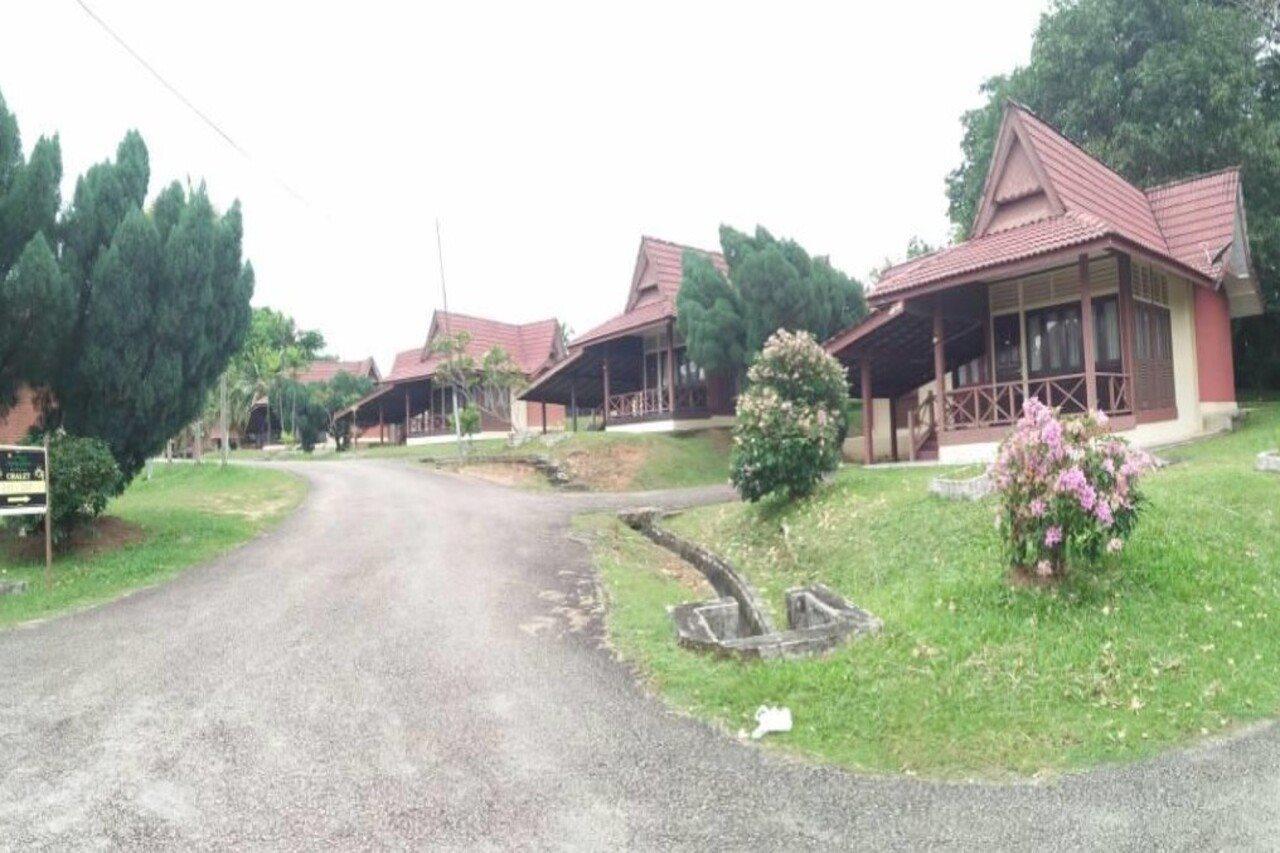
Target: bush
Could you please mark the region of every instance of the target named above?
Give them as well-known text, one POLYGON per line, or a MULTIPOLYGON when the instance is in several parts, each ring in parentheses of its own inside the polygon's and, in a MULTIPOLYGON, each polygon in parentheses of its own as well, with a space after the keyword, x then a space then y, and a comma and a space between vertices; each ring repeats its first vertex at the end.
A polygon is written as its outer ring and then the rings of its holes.
MULTIPOLYGON (((99 439, 72 436, 60 431, 52 435, 50 441, 51 490, 49 497, 52 508, 53 534, 55 541, 62 541, 77 526, 91 521, 104 511, 110 499, 121 492, 125 484, 124 478, 107 444, 99 439)), ((29 531, 39 530, 44 520, 39 516, 28 516, 23 520, 29 531)))
MULTIPOLYGON (((472 436, 480 431, 481 423, 481 414, 478 408, 471 404, 467 404, 459 411, 459 426, 457 430, 464 437, 472 436)), ((455 429, 452 415, 446 418, 448 429, 455 429)))
POLYGON ((851 406, 845 369, 819 346, 810 333, 780 330, 770 337, 748 373, 748 389, 739 396, 731 466, 731 481, 743 498, 753 502, 773 493, 791 500, 812 493, 823 475, 837 468, 840 460, 840 444, 846 432, 851 406))
POLYGON ((1022 418, 1002 444, 990 472, 1002 502, 996 519, 1012 566, 1046 578, 1061 578, 1069 564, 1096 563, 1104 554, 1120 552, 1135 525, 1143 499, 1136 487, 1139 477, 1153 466, 1151 457, 1110 433, 1104 413, 1060 421, 1057 412, 1034 398, 1026 402, 1022 418))

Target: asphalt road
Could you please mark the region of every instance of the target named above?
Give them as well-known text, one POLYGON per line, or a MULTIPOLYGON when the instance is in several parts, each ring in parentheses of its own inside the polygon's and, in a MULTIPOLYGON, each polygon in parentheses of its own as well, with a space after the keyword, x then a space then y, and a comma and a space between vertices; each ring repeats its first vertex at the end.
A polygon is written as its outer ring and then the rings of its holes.
MULTIPOLYGON (((165 847, 766 848, 886 847, 1179 849, 1280 847, 1280 737, 1270 725, 1225 742, 1137 765, 1025 785, 945 784, 858 775, 789 760, 677 715, 637 688, 631 674, 605 651, 587 548, 569 537, 570 515, 587 507, 644 502, 639 499, 522 493, 390 461, 299 465, 313 488, 303 507, 272 534, 166 584, 97 608, 0 633, 0 845, 13 848, 86 846, 165 847)), ((678 500, 707 500, 723 493, 705 489, 678 500)))

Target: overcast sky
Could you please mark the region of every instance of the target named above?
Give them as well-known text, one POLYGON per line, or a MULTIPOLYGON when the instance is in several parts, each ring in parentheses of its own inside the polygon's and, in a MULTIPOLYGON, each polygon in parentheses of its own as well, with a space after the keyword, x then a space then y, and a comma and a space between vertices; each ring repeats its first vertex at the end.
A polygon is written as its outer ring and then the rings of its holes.
POLYGON ((10 4, 0 42, 0 90, 19 121, 27 151, 40 134, 60 133, 66 177, 64 202, 70 199, 76 175, 111 154, 127 128, 139 128, 151 150, 152 194, 172 179, 205 180, 219 207, 240 198, 246 217, 245 251, 257 270, 256 305, 271 305, 324 332, 332 352, 351 359, 373 354, 385 371, 394 352, 422 344, 431 309, 441 304, 433 220, 441 219, 450 308, 513 322, 557 316, 578 333, 622 310, 642 233, 715 249, 721 222, 790 236, 860 279, 885 256, 899 256, 913 233, 938 243, 948 236, 944 176, 959 162, 960 114, 980 102, 979 82, 1025 61, 1043 0, 860 3, 734 2, 439 3, 86 0, 90 7, 248 153, 248 160, 197 118, 104 32, 73 0, 10 4))

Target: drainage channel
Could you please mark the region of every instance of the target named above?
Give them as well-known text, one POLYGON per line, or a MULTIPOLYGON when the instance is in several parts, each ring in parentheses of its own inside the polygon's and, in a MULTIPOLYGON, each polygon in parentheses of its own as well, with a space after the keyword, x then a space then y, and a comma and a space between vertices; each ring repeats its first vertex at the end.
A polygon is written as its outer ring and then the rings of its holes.
POLYGON ((670 612, 681 647, 741 659, 779 659, 800 658, 824 653, 851 639, 880 632, 882 620, 855 606, 821 583, 785 591, 788 628, 780 631, 772 623, 755 589, 732 564, 710 551, 657 525, 658 519, 675 514, 654 508, 624 510, 618 514, 621 521, 658 545, 674 553, 699 570, 720 598, 677 605, 670 612))

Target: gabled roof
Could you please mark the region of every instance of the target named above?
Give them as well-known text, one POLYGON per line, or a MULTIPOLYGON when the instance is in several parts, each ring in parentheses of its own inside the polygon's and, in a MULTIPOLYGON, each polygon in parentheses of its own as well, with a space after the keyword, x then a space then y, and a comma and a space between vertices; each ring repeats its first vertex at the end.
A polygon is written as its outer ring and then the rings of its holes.
POLYGON ((1234 167, 1216 172, 1162 185, 1148 189, 1146 195, 1167 242, 1169 253, 1183 262, 1214 278, 1220 278, 1221 251, 1232 239, 1237 217, 1237 199, 1241 191, 1239 169, 1234 167))
POLYGON ((431 375, 442 359, 439 355, 431 352, 431 343, 441 334, 456 334, 466 331, 470 337, 467 347, 467 353, 478 360, 494 347, 502 347, 526 376, 531 376, 562 351, 559 322, 554 318, 522 324, 514 324, 453 312, 436 311, 433 315, 426 343, 422 346, 398 353, 386 381, 393 382, 423 378, 431 375))
POLYGON ((369 357, 358 361, 344 361, 336 359, 319 359, 312 362, 294 374, 295 380, 303 384, 310 384, 328 381, 341 372, 345 372, 353 376, 365 376, 376 381, 381 378, 373 358, 369 357))
POLYGON ((683 276, 683 258, 686 251, 704 254, 724 274, 728 275, 728 266, 722 254, 649 236, 642 236, 624 312, 611 318, 580 335, 572 342, 575 346, 596 342, 632 332, 676 316, 675 302, 683 276))
POLYGON ((921 288, 947 286, 973 274, 1062 250, 1102 241, 1118 241, 1182 269, 1190 278, 1216 285, 1222 282, 1227 266, 1228 249, 1237 241, 1245 244, 1232 273, 1256 291, 1256 282, 1248 263, 1238 169, 1230 169, 1142 191, 1020 104, 1008 103, 972 229, 973 239, 887 269, 868 297, 876 305, 921 288))

